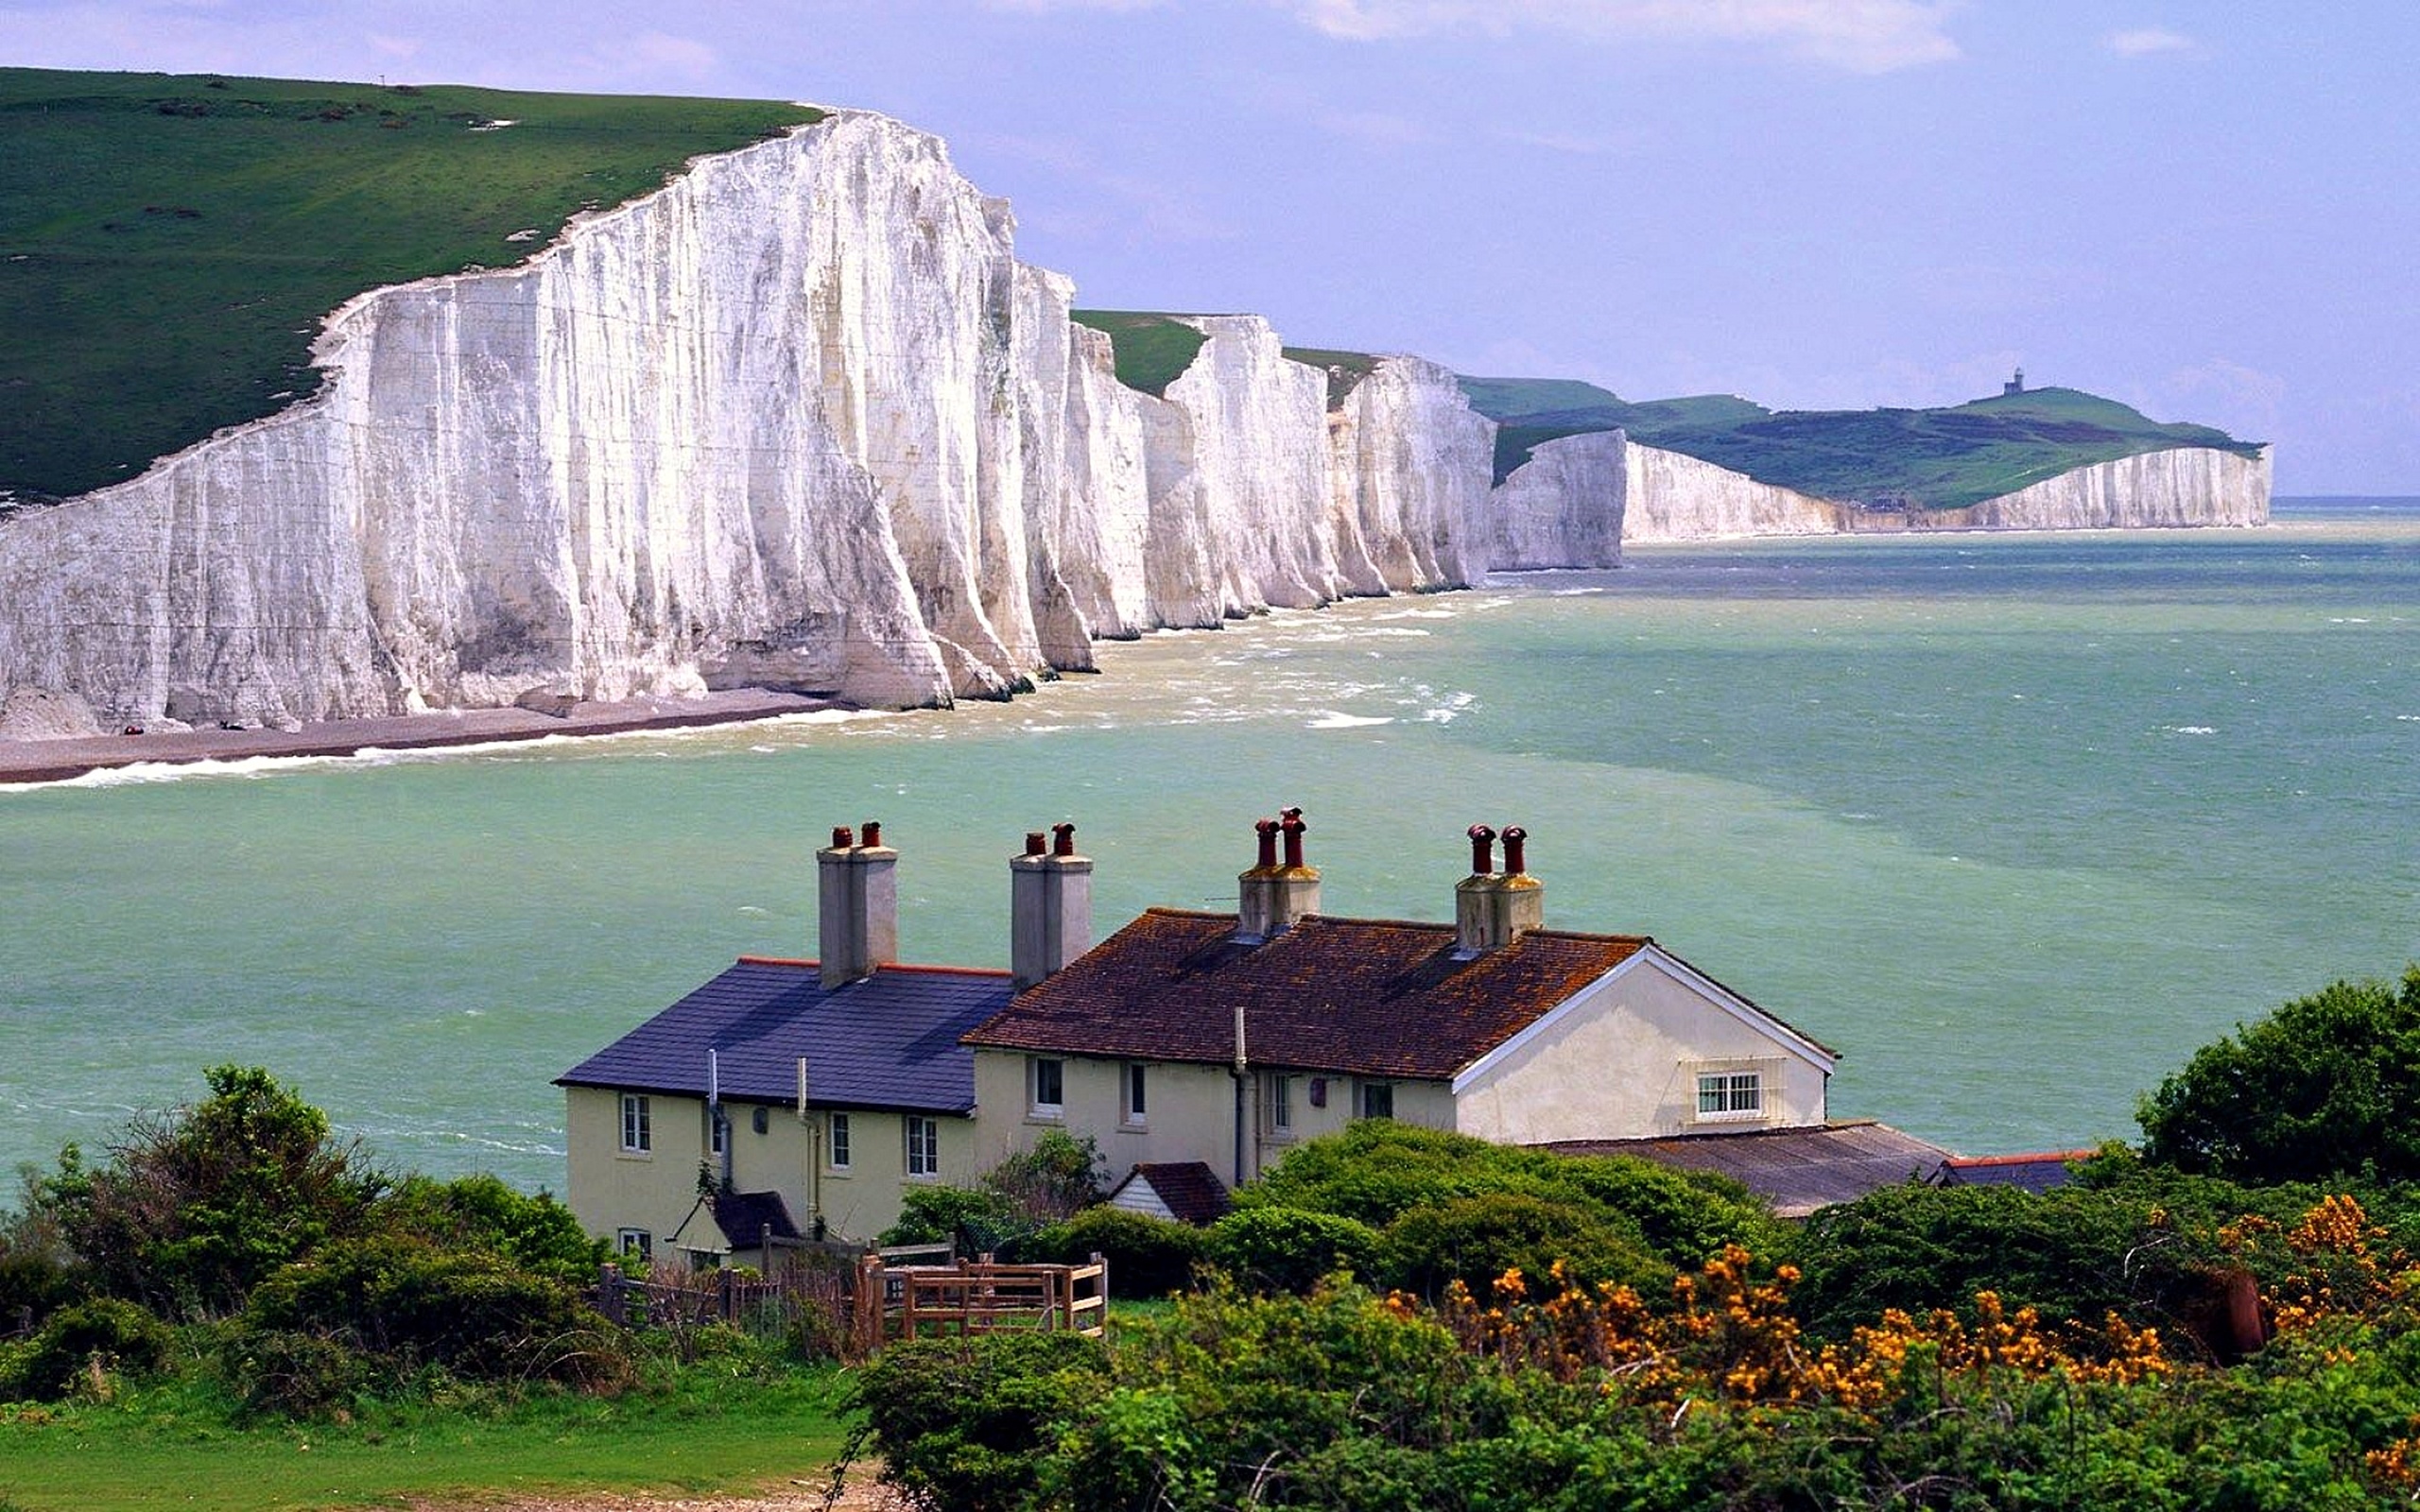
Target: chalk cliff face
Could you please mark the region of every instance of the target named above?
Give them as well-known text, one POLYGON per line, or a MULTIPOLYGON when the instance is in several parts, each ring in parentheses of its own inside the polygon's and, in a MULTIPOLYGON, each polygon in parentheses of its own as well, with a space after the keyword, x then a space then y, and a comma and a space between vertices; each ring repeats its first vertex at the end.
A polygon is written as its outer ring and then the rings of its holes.
POLYGON ((2251 459, 2207 448, 2173 448, 2071 470, 2020 490, 1963 508, 1942 510, 1869 509, 1770 485, 1697 458, 1628 441, 1619 430, 1546 441, 1490 495, 1493 565, 1502 569, 1604 567, 1618 564, 1620 544, 1833 533, 2235 525, 2266 524, 2271 491, 2269 455, 2251 459))
POLYGON ((1363 593, 1458 586, 1484 565, 1470 544, 1493 434, 1439 368, 1388 358, 1339 417, 1326 413, 1322 374, 1285 359, 1265 321, 1219 317, 1195 365, 1156 400, 1115 384, 1107 338, 1068 322, 1069 281, 1014 260, 1011 216, 956 175, 939 141, 877 116, 843 112, 786 139, 700 161, 662 192, 579 225, 527 265, 372 292, 332 316, 317 349, 332 378, 316 400, 187 450, 126 484, 0 523, 0 686, 79 692, 111 720, 161 716, 309 720, 505 702, 540 688, 596 698, 757 684, 903 706, 1011 691, 1041 670, 1089 666, 1091 640, 1363 593))
POLYGON ((661 192, 584 222, 524 266, 371 292, 332 315, 315 350, 331 376, 315 399, 161 460, 137 479, 55 507, 0 516, 0 707, 17 694, 80 696, 105 721, 238 718, 275 724, 445 708, 763 686, 899 707, 1013 692, 1038 672, 1091 666, 1093 641, 1342 597, 1461 586, 1491 567, 1613 566, 1629 541, 1892 528, 2252 523, 2266 517, 2268 462, 2171 451, 2081 470, 1965 511, 1913 520, 1815 500, 1609 433, 1553 440, 1491 493, 1494 424, 1469 409, 1451 373, 1413 357, 1383 357, 1330 409, 1325 373, 1287 359, 1268 323, 1253 316, 1199 318, 1203 348, 1158 399, 1117 384, 1109 336, 1070 322, 1071 283, 1014 259, 1012 216, 957 175, 938 140, 877 116, 844 112, 784 139, 700 161, 661 192))

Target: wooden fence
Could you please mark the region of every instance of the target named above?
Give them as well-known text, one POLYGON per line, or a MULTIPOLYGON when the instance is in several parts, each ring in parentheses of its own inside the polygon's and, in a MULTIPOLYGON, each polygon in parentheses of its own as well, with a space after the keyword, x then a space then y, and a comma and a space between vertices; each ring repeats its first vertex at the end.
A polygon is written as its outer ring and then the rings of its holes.
POLYGON ((805 1347, 849 1358, 863 1358, 890 1340, 984 1332, 1002 1329, 1071 1330, 1098 1337, 1105 1328, 1107 1263, 1098 1252, 1083 1265, 998 1263, 989 1254, 959 1263, 950 1244, 867 1249, 811 1241, 776 1241, 764 1247, 769 1268, 762 1275, 729 1267, 700 1271, 660 1264, 635 1276, 610 1263, 602 1267, 595 1297, 599 1311, 618 1325, 666 1330, 680 1336, 710 1324, 728 1324, 765 1337, 797 1333, 805 1347))

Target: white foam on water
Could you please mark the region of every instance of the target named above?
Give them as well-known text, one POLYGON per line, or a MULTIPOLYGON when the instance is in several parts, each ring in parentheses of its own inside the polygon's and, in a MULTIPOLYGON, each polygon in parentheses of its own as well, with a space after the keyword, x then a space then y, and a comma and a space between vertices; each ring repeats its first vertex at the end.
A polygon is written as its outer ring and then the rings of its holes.
POLYGON ((1329 710, 1320 717, 1307 723, 1305 728, 1315 730, 1347 729, 1392 724, 1395 721, 1392 716, 1361 716, 1329 710))
POLYGON ((2203 736, 2216 734, 2216 727, 2189 725, 2163 727, 2165 732, 2182 735, 2203 736))

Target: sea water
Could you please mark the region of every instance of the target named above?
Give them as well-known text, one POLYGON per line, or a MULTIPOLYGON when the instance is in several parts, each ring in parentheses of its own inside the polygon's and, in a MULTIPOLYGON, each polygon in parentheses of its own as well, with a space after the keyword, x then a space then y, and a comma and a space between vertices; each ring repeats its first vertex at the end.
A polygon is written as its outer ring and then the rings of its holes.
POLYGON ((1472 822, 1525 825, 1551 926, 1644 933, 1842 1054, 1830 1105, 1970 1152, 2071 1146, 2132 1134, 2135 1101, 2204 1041, 2340 976, 2394 976, 2420 953, 2420 500, 2283 504, 2267 530, 1808 540, 1639 549, 1618 573, 1524 576, 1472 592, 1342 605, 1102 648, 1103 675, 1064 679, 1013 703, 491 748, 125 773, 0 794, 0 1166, 104 1143, 130 1114, 195 1097, 204 1066, 230 1060, 270 1066, 393 1167, 562 1184, 561 1072, 744 954, 812 954, 814 852, 834 825, 878 819, 901 852, 901 946, 912 961, 1006 964, 1008 866, 1026 831, 1071 818, 1096 869, 1095 919, 1104 933, 1149 903, 1230 907, 1257 818, 1300 804, 1329 913, 1448 920, 1472 822))

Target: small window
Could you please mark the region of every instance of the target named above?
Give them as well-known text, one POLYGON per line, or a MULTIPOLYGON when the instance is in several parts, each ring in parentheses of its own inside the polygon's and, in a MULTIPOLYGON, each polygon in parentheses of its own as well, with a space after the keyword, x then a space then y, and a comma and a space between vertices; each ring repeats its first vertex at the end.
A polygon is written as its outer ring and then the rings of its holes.
POLYGON ((1394 1088, 1391 1082, 1361 1083, 1359 1117, 1370 1119, 1392 1119, 1394 1115, 1393 1095, 1394 1088))
POLYGON ((727 1154, 729 1150, 731 1126, 730 1120, 724 1110, 717 1107, 710 1107, 707 1111, 709 1129, 709 1143, 711 1154, 718 1158, 727 1154))
POLYGON ((624 1152, 644 1153, 652 1151, 650 1098, 647 1094, 624 1093, 621 1097, 621 1147, 624 1152))
POLYGON ((1746 1119, 1762 1115, 1761 1074, 1756 1071, 1701 1073, 1697 1077, 1697 1112, 1700 1119, 1746 1119))
POLYGON ((847 1171, 851 1165, 851 1122, 849 1113, 835 1112, 828 1115, 828 1163, 835 1171, 847 1171))
POLYGON ((938 1120, 908 1115, 904 1121, 906 1127, 906 1172, 908 1177, 929 1177, 939 1175, 939 1149, 938 1120))
POLYGON ((1123 1066, 1124 1104, 1123 1121, 1127 1125, 1137 1126, 1146 1124, 1148 1111, 1146 1065, 1138 1062, 1129 1062, 1123 1066))
POLYGON ((644 1228, 623 1228, 616 1230, 616 1252, 625 1259, 646 1263, 651 1260, 652 1244, 651 1233, 644 1228))
POLYGON ((1268 1125, 1270 1132, 1277 1135, 1290 1134, 1293 1127, 1293 1076, 1282 1074, 1270 1074, 1267 1079, 1267 1099, 1268 1125))
POLYGON ((1055 1119, 1063 1116, 1063 1062, 1056 1057, 1032 1057, 1029 1061, 1030 1114, 1035 1117, 1055 1119))

